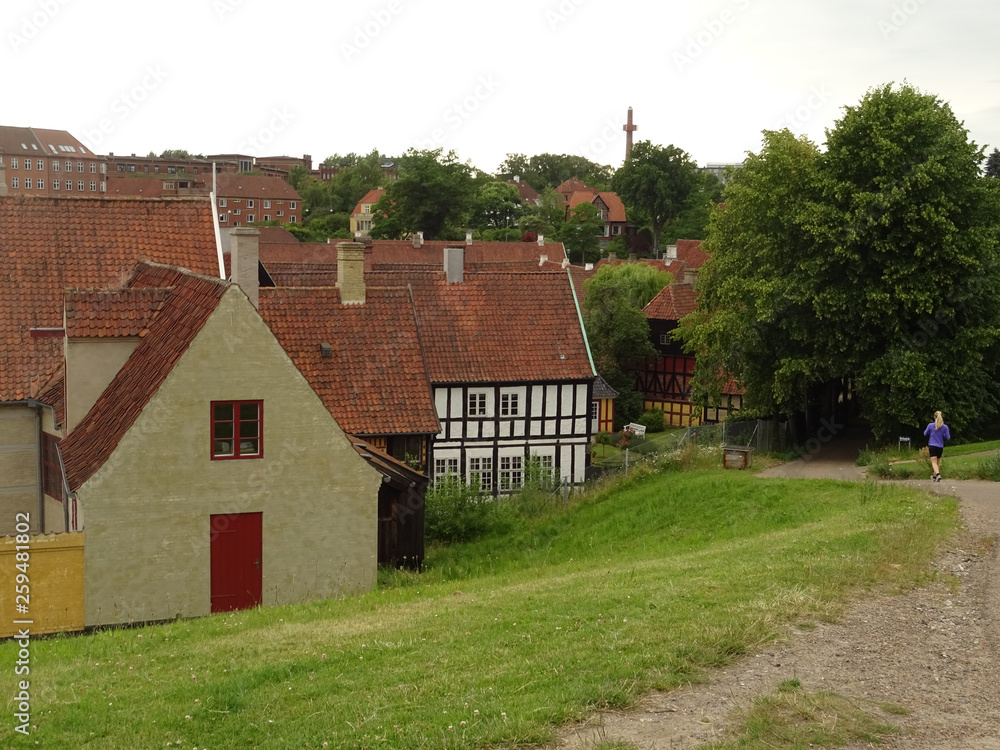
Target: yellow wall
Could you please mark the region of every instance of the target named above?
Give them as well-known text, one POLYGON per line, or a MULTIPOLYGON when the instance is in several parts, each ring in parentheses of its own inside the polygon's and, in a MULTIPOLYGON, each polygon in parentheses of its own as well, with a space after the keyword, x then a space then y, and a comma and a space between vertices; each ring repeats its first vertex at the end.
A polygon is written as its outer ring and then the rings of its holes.
POLYGON ((239 288, 231 286, 208 321, 106 463, 78 491, 86 516, 86 624, 95 625, 204 615, 210 612, 210 514, 263 512, 263 605, 275 605, 369 590, 374 585, 377 565, 377 492, 382 477, 361 458, 239 288), (263 459, 210 461, 210 401, 263 399, 263 459))
POLYGON ((657 407, 664 412, 665 424, 669 426, 686 426, 697 425, 701 423, 701 407, 686 402, 671 402, 655 400, 645 400, 643 406, 644 412, 657 407))
POLYGON ((19 628, 29 628, 31 633, 35 634, 82 630, 84 626, 84 533, 31 536, 28 543, 29 611, 26 615, 17 613, 15 595, 16 577, 18 573, 16 555, 17 539, 13 536, 0 538, 0 590, 4 591, 0 599, 0 638, 16 634, 19 628), (30 619, 34 622, 29 625, 14 625, 13 620, 30 619))
POLYGON ((38 411, 27 406, 13 405, 0 405, 0 534, 14 533, 16 512, 29 512, 33 532, 40 531, 39 494, 38 411))

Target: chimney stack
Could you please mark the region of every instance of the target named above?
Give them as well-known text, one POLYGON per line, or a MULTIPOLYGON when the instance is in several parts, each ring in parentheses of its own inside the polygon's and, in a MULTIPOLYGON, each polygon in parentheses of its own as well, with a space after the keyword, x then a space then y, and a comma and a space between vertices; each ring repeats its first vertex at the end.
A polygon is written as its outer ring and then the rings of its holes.
POLYGON ((464 279, 464 247, 446 247, 444 250, 444 265, 447 283, 462 283, 464 279))
POLYGON ((416 249, 422 247, 424 240, 424 235, 423 231, 417 231, 413 237, 413 245, 416 249))
POLYGON ((682 283, 695 287, 698 276, 698 269, 691 268, 685 265, 684 272, 684 279, 682 283))
POLYGON ((609 251, 608 256, 608 260, 611 261, 616 261, 617 259, 616 252, 612 251, 609 251))
POLYGON ((259 254, 259 229, 254 227, 236 227, 230 229, 230 273, 231 281, 239 286, 247 296, 255 308, 259 308, 259 274, 258 270, 259 254))
POLYGON ((538 234, 537 237, 537 243, 539 247, 543 247, 544 245, 544 235, 542 234, 538 234))
POLYGON ((467 230, 466 233, 466 245, 472 245, 473 243, 473 234, 472 230, 467 230))
POLYGON ((548 255, 546 254, 541 254, 540 257, 539 262, 539 266, 543 266, 548 260, 548 255))
POLYGON ((356 242, 337 242, 337 286, 340 291, 341 303, 345 305, 364 304, 366 300, 366 291, 364 279, 364 244, 356 242))

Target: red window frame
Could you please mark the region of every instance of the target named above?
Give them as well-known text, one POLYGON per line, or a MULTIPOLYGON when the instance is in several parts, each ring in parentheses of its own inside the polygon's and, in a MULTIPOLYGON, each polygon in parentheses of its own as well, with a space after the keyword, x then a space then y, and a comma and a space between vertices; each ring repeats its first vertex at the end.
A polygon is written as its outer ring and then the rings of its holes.
POLYGON ((241 401, 212 401, 210 407, 211 438, 210 445, 211 460, 255 459, 263 457, 263 400, 243 400, 241 401), (243 407, 257 407, 255 419, 249 409, 243 407), (256 444, 256 451, 251 452, 254 440, 256 444), (227 441, 231 452, 225 450, 227 441))

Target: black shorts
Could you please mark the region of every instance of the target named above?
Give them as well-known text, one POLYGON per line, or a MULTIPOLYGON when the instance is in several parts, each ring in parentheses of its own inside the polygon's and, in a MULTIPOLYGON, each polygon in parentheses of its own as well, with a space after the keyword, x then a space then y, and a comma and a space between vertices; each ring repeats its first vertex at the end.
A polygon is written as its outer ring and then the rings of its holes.
POLYGON ((929 446, 928 448, 930 457, 934 457, 941 458, 943 455, 943 447, 929 446))

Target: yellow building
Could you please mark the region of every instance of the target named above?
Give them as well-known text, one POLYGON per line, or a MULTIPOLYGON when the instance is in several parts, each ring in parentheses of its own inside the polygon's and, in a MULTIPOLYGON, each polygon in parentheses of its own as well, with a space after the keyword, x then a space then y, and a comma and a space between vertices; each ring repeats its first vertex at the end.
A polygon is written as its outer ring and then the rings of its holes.
POLYGON ((366 236, 372 227, 372 215, 373 207, 386 192, 383 188, 377 188, 369 191, 356 205, 350 217, 350 230, 353 236, 366 236))

